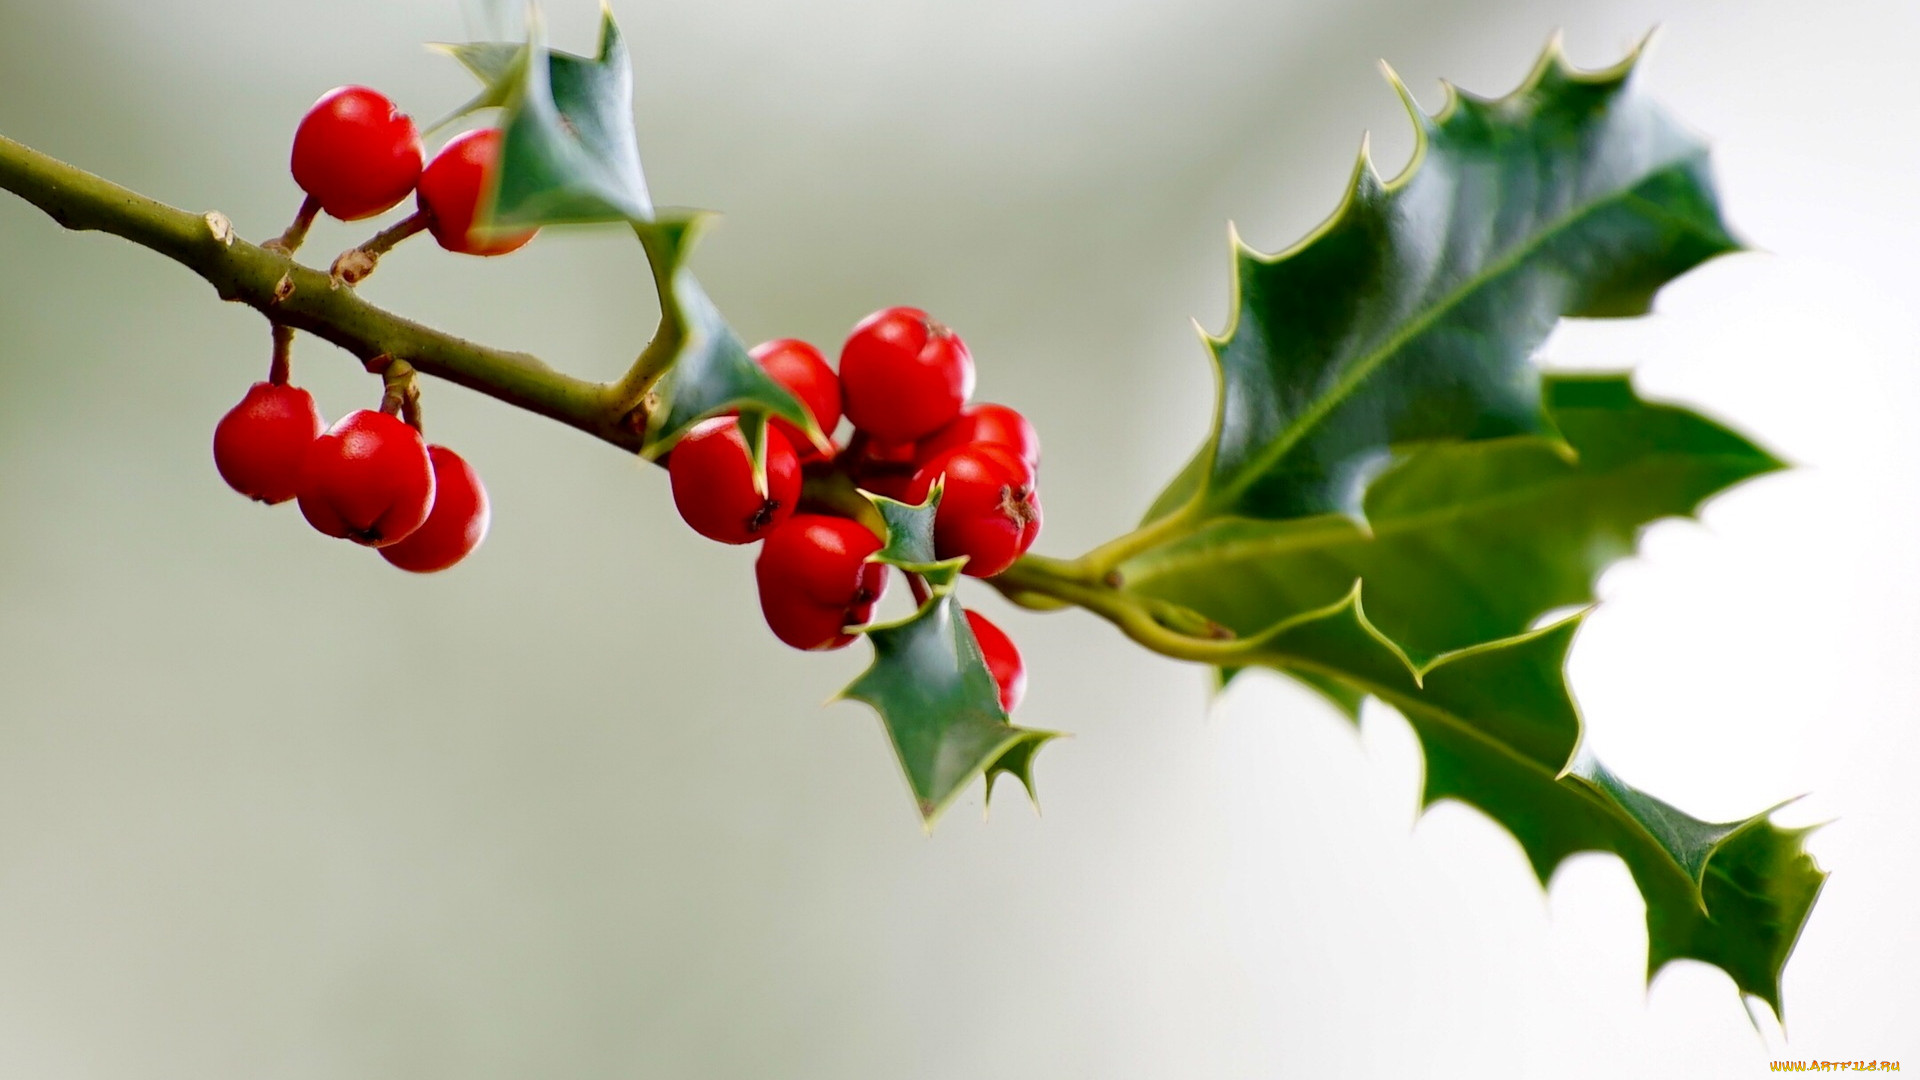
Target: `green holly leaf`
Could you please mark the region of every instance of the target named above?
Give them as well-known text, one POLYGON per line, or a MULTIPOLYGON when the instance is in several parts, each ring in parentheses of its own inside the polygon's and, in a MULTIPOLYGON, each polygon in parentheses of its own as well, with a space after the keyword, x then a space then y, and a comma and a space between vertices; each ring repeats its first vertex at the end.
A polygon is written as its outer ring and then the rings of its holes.
POLYGON ((783 417, 823 446, 827 442, 808 408, 762 369, 685 265, 705 216, 691 215, 632 225, 648 256, 662 313, 660 325, 638 366, 664 372, 653 389, 642 453, 650 459, 659 457, 701 420, 730 412, 783 417))
POLYGON ((1667 280, 1736 244, 1720 218, 1701 145, 1629 88, 1632 60, 1606 73, 1574 73, 1552 48, 1523 87, 1497 102, 1455 94, 1437 118, 1413 113, 1421 145, 1406 175, 1383 185, 1363 159, 1346 204, 1306 242, 1270 258, 1236 244, 1236 295, 1230 332, 1209 342, 1221 376, 1214 429, 1201 451, 1156 500, 1141 529, 1073 563, 1036 560, 1010 578, 1030 592, 1050 578, 1165 653, 1213 662, 1222 683, 1251 666, 1288 673, 1355 720, 1368 696, 1399 709, 1418 735, 1426 758, 1425 804, 1449 797, 1480 809, 1516 836, 1542 882, 1574 851, 1610 851, 1624 860, 1647 902, 1650 976, 1674 958, 1692 957, 1725 969, 1741 990, 1780 1010, 1780 973, 1824 880, 1795 831, 1772 825, 1767 812, 1735 823, 1703 822, 1623 783, 1580 750, 1581 722, 1564 680, 1564 659, 1579 618, 1530 631, 1548 611, 1591 602, 1596 575, 1631 549, 1649 521, 1693 512, 1709 496, 1780 464, 1749 441, 1686 409, 1641 401, 1625 376, 1542 376, 1529 359, 1559 317, 1637 315, 1667 280), (1238 636, 1229 643, 1176 626, 1166 605, 1224 625, 1238 636))
POLYGON ((1011 773, 1033 794, 1032 764, 1039 747, 1057 734, 1014 726, 999 702, 998 689, 954 591, 964 559, 938 560, 934 553, 932 526, 941 493, 937 486, 919 506, 869 494, 886 526, 885 545, 869 559, 923 575, 930 585, 930 597, 907 619, 866 631, 875 651, 873 664, 840 695, 873 706, 886 727, 917 806, 928 827, 975 777, 986 775, 990 797, 993 779, 1011 773))
POLYGON ((483 90, 448 120, 488 107, 503 107, 504 144, 493 190, 483 204, 481 221, 493 226, 520 227, 567 223, 651 220, 653 209, 641 165, 632 110, 633 78, 630 56, 610 11, 603 9, 598 52, 590 59, 547 49, 542 21, 530 17, 527 44, 476 43, 446 47, 446 51, 483 82, 483 90))
POLYGON ((484 86, 478 95, 433 125, 430 129, 437 129, 452 121, 486 108, 502 107, 510 100, 515 78, 514 68, 528 56, 526 45, 503 42, 471 42, 467 43, 438 43, 428 46, 455 59, 484 86))
POLYGON ((1357 589, 1335 605, 1294 618, 1235 646, 1237 662, 1313 674, 1389 704, 1407 718, 1422 746, 1426 762, 1423 807, 1448 798, 1477 808, 1515 835, 1543 886, 1566 857, 1583 850, 1610 852, 1622 858, 1646 901, 1649 942, 1648 979, 1673 959, 1694 958, 1725 970, 1741 990, 1781 1012, 1780 974, 1826 876, 1802 847, 1807 830, 1774 826, 1768 811, 1737 822, 1705 823, 1623 783, 1580 749, 1581 719, 1564 679, 1564 660, 1580 616, 1528 633, 1448 654, 1416 666, 1367 618, 1357 589))
POLYGON ((1682 407, 1644 402, 1624 375, 1552 375, 1545 382, 1549 417, 1566 442, 1530 436, 1430 446, 1406 457, 1378 479, 1364 496, 1365 526, 1339 513, 1281 521, 1234 519, 1219 522, 1125 562, 1120 570, 1129 588, 1194 608, 1245 636, 1337 601, 1359 580, 1366 581, 1370 619, 1416 660, 1521 633, 1546 611, 1592 602, 1594 581, 1609 564, 1631 553, 1642 528, 1660 518, 1693 514, 1704 500, 1734 484, 1781 467, 1777 459, 1739 435, 1682 407))
POLYGON ((865 702, 881 715, 920 813, 929 827, 971 781, 984 774, 1013 773, 1032 791, 1031 764, 1038 747, 1058 733, 1015 727, 999 704, 998 689, 956 597, 949 592, 933 595, 912 617, 895 624, 873 628, 866 633, 874 648, 873 665, 844 690, 841 696, 865 702))
POLYGON ((603 9, 598 52, 590 59, 547 49, 541 19, 530 16, 526 45, 485 42, 445 47, 485 88, 453 116, 489 107, 503 107, 505 139, 495 190, 488 204, 493 226, 516 226, 619 221, 629 223, 646 250, 661 308, 661 326, 634 369, 634 404, 645 409, 642 455, 657 459, 700 420, 734 411, 744 416, 757 471, 764 467, 764 443, 753 417, 784 417, 824 448, 827 440, 804 405, 764 372, 687 268, 687 258, 708 215, 681 212, 656 219, 642 171, 632 112, 633 78, 630 56, 610 11, 603 9))
POLYGON ((923 577, 936 594, 948 592, 956 587, 965 556, 941 561, 935 553, 934 526, 938 506, 943 494, 943 482, 936 480, 922 504, 914 505, 869 492, 864 494, 877 510, 886 527, 886 545, 869 560, 887 563, 923 577))
POLYGON ((1656 289, 1687 269, 1738 246, 1719 216, 1703 145, 1629 87, 1634 58, 1611 70, 1586 74, 1569 68, 1553 46, 1519 90, 1494 102, 1455 92, 1439 115, 1427 117, 1395 79, 1415 124, 1418 145, 1412 166, 1390 183, 1380 180, 1363 150, 1344 204, 1313 235, 1288 251, 1268 257, 1234 239, 1235 297, 1229 331, 1207 339, 1220 379, 1214 429, 1196 460, 1157 503, 1152 517, 1169 517, 1168 534, 1229 517, 1276 520, 1331 514, 1362 516, 1362 494, 1400 448, 1423 442, 1557 435, 1529 358, 1560 316, 1617 316, 1643 313, 1656 289))

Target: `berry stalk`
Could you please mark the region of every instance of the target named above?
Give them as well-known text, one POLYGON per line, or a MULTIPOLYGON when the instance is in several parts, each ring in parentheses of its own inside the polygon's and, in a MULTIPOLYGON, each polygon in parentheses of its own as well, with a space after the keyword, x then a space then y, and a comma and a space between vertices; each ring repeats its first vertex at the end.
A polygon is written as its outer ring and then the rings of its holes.
POLYGON ((366 279, 376 269, 379 258, 390 251, 401 242, 428 229, 428 219, 424 212, 416 212, 390 227, 381 231, 360 245, 344 252, 336 258, 330 269, 330 276, 344 285, 353 286, 366 279))
POLYGON ((291 257, 302 246, 309 231, 322 209, 322 204, 316 196, 307 195, 294 219, 280 236, 266 242, 262 247, 291 257))
POLYGON ((291 378, 291 349, 295 331, 290 327, 280 323, 272 323, 271 327, 272 349, 268 382, 276 386, 285 386, 291 378))

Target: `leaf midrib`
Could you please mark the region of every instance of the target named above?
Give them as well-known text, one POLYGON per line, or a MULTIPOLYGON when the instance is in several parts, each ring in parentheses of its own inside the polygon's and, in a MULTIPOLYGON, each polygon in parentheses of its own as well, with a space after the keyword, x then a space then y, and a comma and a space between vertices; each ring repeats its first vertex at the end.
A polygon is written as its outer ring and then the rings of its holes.
POLYGON ((1646 183, 1685 164, 1705 159, 1705 148, 1696 148, 1688 153, 1668 160, 1640 175, 1632 185, 1616 189, 1556 219, 1473 276, 1346 369, 1328 393, 1316 398, 1292 424, 1237 470, 1237 477, 1204 500, 1207 505, 1216 506, 1234 501, 1281 459, 1379 367, 1413 340, 1426 332, 1469 296, 1531 257, 1548 239, 1556 237, 1600 209, 1617 203, 1648 202, 1635 193, 1646 183))

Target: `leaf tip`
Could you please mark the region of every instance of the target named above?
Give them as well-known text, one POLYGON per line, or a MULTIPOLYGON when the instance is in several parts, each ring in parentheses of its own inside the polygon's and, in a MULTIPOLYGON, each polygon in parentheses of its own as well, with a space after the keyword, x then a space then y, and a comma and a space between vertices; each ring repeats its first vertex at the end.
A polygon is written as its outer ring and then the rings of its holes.
POLYGON ((1565 32, 1563 27, 1558 27, 1549 32, 1548 38, 1541 50, 1541 63, 1565 64, 1565 32))
POLYGON ((1012 776, 1020 782, 1036 814, 1042 812, 1032 771, 1039 749, 1056 738, 1068 737, 1064 733, 1033 729, 1015 729, 1020 736, 985 768, 986 802, 990 804, 996 781, 1003 774, 1012 776))
POLYGON ((1238 228, 1236 219, 1229 219, 1227 223, 1228 237, 1231 250, 1237 255, 1243 254, 1258 256, 1258 252, 1245 242, 1243 235, 1238 228))
POLYGON ((1371 130, 1363 130, 1354 170, 1353 185, 1357 192, 1376 190, 1383 185, 1373 157, 1371 146, 1371 130))
POLYGON ((1631 69, 1638 67, 1665 33, 1664 24, 1657 22, 1652 24, 1636 43, 1628 50, 1619 67, 1631 69))
POLYGON ((1218 351, 1226 346, 1232 337, 1232 329, 1231 324, 1220 336, 1207 331, 1197 318, 1189 318, 1190 325, 1205 347, 1218 358, 1218 351))
POLYGON ((1417 161, 1433 126, 1433 119, 1422 109, 1413 93, 1391 63, 1384 58, 1377 61, 1378 68, 1401 101, 1416 129, 1416 147, 1413 158, 1417 161))

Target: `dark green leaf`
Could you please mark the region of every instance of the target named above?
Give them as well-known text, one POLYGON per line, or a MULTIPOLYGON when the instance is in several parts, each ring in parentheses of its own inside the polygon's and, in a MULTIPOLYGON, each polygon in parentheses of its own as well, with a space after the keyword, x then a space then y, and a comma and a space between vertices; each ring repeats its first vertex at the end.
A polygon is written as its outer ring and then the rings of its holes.
POLYGON ((845 690, 842 696, 866 702, 880 713, 920 812, 928 826, 975 777, 1010 772, 1030 788, 1032 756, 1054 733, 1015 727, 1000 706, 997 689, 957 598, 945 592, 934 595, 908 620, 868 631, 875 653, 873 665, 845 690))
POLYGON ((1129 588, 1193 607, 1245 635, 1337 601, 1359 580, 1366 581, 1370 619, 1417 659, 1520 633, 1546 611, 1590 602, 1599 572, 1633 550, 1639 531, 1658 518, 1693 514, 1704 500, 1734 483, 1780 467, 1779 462, 1747 440, 1686 409, 1641 401, 1624 375, 1554 375, 1545 381, 1550 416, 1567 443, 1527 437, 1433 446, 1410 455, 1374 483, 1365 498, 1366 528, 1341 514, 1285 521, 1227 520, 1145 553, 1121 567, 1129 588))
POLYGON ((949 592, 956 585, 965 557, 946 560, 937 559, 934 544, 934 522, 939 502, 943 494, 943 485, 936 481, 925 500, 918 506, 868 492, 866 497, 877 509, 887 529, 886 546, 870 558, 922 576, 936 593, 949 592))
POLYGON ((1406 715, 1426 755, 1425 803, 1449 797, 1481 809, 1516 836, 1543 882, 1574 851, 1612 851, 1625 861, 1648 904, 1649 974, 1679 956, 1719 965, 1744 990, 1779 1008, 1780 972, 1824 878, 1793 831, 1772 826, 1765 813, 1737 823, 1704 823, 1622 783, 1578 751, 1582 726, 1562 673, 1577 619, 1527 631, 1547 611, 1590 602, 1596 575, 1630 550, 1647 522, 1693 512, 1706 497, 1779 464, 1748 441, 1687 410, 1640 401, 1624 376, 1541 376, 1529 359, 1559 317, 1637 315, 1670 278, 1736 245, 1719 216, 1702 146, 1628 88, 1631 63, 1594 75, 1571 72, 1552 49, 1525 86, 1500 102, 1455 95, 1437 118, 1414 117, 1422 145, 1405 176, 1383 185, 1363 160, 1347 202, 1312 238, 1274 258, 1237 245, 1233 327, 1211 344, 1221 375, 1214 433, 1150 509, 1144 529, 1090 555, 1079 581, 1118 571, 1122 590, 1199 611, 1241 635, 1229 646, 1169 642, 1168 652, 1215 657, 1223 681, 1252 665, 1282 670, 1317 690, 1351 718, 1369 695, 1406 715))
POLYGON ((651 220, 653 210, 641 166, 632 110, 633 84, 631 60, 610 11, 603 11, 598 52, 592 59, 548 50, 540 20, 530 20, 528 44, 477 43, 450 47, 447 51, 486 85, 479 95, 456 112, 456 116, 487 107, 504 107, 504 145, 486 222, 504 228, 566 223, 651 220))
POLYGON ((1570 854, 1589 850, 1611 852, 1623 859, 1647 903, 1650 978, 1668 961, 1687 956, 1719 967, 1744 991, 1780 1010, 1780 973, 1825 877, 1801 846, 1806 831, 1778 828, 1763 813, 1736 823, 1702 822, 1621 782, 1588 756, 1577 756, 1582 723, 1563 676, 1566 651, 1580 620, 1576 617, 1528 634, 1448 654, 1417 668, 1366 617, 1357 590, 1339 604, 1298 617, 1240 645, 1245 662, 1331 679, 1390 704, 1408 718, 1427 759, 1422 805, 1450 798, 1477 808, 1516 836, 1543 885, 1570 854))
MULTIPOLYGON (((493 224, 517 226, 610 221, 630 222, 648 255, 662 311, 660 326, 639 367, 661 376, 651 387, 643 454, 657 458, 699 421, 734 410, 750 417, 783 417, 824 445, 810 411, 761 369, 685 265, 705 217, 687 213, 656 221, 643 176, 633 122, 631 60, 610 11, 603 11, 598 52, 592 59, 547 50, 540 20, 530 20, 528 44, 475 43, 446 49, 485 84, 485 90, 456 115, 494 105, 504 106, 506 138, 493 206, 493 224)), ((763 445, 753 439, 756 467, 763 465, 763 445)))
POLYGON ((996 780, 1003 775, 1010 776, 1020 782, 1030 801, 1037 807, 1038 801, 1032 769, 1039 750, 1050 739, 1058 737, 1056 733, 1031 731, 1026 729, 1015 729, 1025 731, 1027 737, 1011 746, 986 768, 987 800, 990 804, 996 780))
POLYGON ((990 798, 993 780, 1002 773, 1014 775, 1033 794, 1032 764, 1039 747, 1055 734, 1013 726, 999 703, 998 690, 958 600, 952 595, 965 559, 937 560, 932 529, 942 491, 937 484, 922 503, 914 505, 877 495, 868 495, 885 526, 885 545, 869 558, 923 576, 932 594, 908 620, 868 631, 876 653, 873 665, 842 694, 866 702, 880 713, 924 820, 929 824, 976 775, 986 774, 990 798))
POLYGON ((657 385, 642 454, 656 458, 702 419, 734 411, 783 417, 818 440, 824 440, 809 410, 764 370, 729 326, 685 265, 703 218, 695 215, 632 225, 648 255, 662 310, 661 324, 647 351, 666 372, 657 385))
POLYGON ((1208 340, 1221 376, 1214 430, 1198 459, 1156 504, 1156 516, 1175 516, 1188 528, 1226 517, 1274 520, 1330 514, 1361 515, 1363 491, 1400 447, 1421 442, 1554 434, 1529 357, 1561 315, 1612 316, 1643 313, 1658 287, 1701 261, 1737 247, 1719 216, 1702 145, 1628 87, 1632 61, 1598 74, 1572 71, 1551 48, 1522 88, 1495 102, 1455 93, 1439 115, 1427 118, 1403 91, 1420 141, 1413 165, 1391 183, 1380 181, 1364 152, 1343 206, 1306 241, 1276 256, 1261 255, 1235 240, 1235 299, 1229 332, 1208 340))
POLYGON ((527 45, 502 42, 472 42, 468 43, 437 45, 433 47, 454 58, 484 85, 481 94, 453 114, 454 119, 485 108, 503 106, 510 96, 505 92, 512 87, 513 68, 526 54, 527 45))

